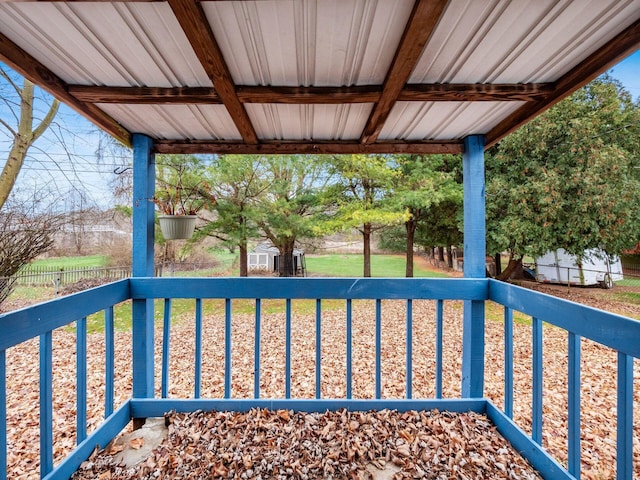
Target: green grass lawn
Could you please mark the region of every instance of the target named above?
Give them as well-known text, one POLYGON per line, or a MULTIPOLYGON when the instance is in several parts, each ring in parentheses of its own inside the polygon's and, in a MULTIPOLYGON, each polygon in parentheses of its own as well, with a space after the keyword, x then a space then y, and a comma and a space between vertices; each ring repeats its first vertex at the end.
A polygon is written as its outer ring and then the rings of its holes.
POLYGON ((640 305, 640 292, 617 292, 613 291, 613 296, 616 300, 634 304, 640 305))
POLYGON ((108 257, 104 255, 88 255, 90 256, 67 257, 58 257, 34 260, 31 264, 32 266, 43 267, 54 267, 66 269, 76 267, 104 267, 107 263, 108 257))
POLYGON ((640 287, 640 277, 633 277, 627 276, 622 280, 615 282, 615 285, 623 286, 640 287))
MULTIPOLYGON (((344 277, 362 277, 364 265, 363 256, 359 254, 333 254, 329 255, 306 255, 306 261, 307 271, 309 275, 318 274, 327 276, 344 277)), ((405 277, 405 257, 401 255, 371 255, 371 271, 372 277, 405 277)), ((446 273, 421 267, 414 262, 414 277, 430 277, 445 278, 449 276, 446 273)))

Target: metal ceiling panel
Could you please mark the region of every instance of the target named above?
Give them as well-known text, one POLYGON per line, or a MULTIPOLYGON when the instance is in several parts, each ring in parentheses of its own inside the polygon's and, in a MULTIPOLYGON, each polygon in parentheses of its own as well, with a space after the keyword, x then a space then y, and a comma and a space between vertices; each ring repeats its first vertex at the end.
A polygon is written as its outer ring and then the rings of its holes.
POLYGON ((373 104, 317 105, 258 104, 248 104, 247 110, 259 137, 264 140, 355 140, 359 138, 371 111, 373 104))
POLYGON ((236 84, 253 85, 313 86, 350 86, 382 83, 413 6, 413 0, 383 1, 355 0, 260 0, 237 2, 202 2, 203 7, 236 84))
POLYGON ((412 141, 461 139, 470 134, 485 134, 503 118, 524 104, 524 102, 399 102, 394 106, 378 140, 407 140, 412 141))
POLYGON ((128 3, 95 2, 83 3, 40 2, 0 3, 0 31, 69 84, 120 86, 212 86, 167 3, 162 2, 128 3))
POLYGON ((410 83, 517 83, 554 81, 597 48, 636 20, 640 9, 640 0, 604 0, 576 1, 538 0, 534 2, 525 0, 451 0, 438 26, 410 78, 410 83))
MULTIPOLYGON (((405 83, 405 77, 386 77, 397 53, 396 65, 413 67, 415 54, 408 45, 399 45, 407 28, 416 0, 264 0, 177 2, 172 8, 167 1, 144 2, 0 1, 0 32, 12 42, 0 42, 0 50, 8 62, 126 144, 132 132, 146 133, 157 139, 246 142, 247 150, 260 151, 260 140, 301 142, 355 140, 370 141, 461 140, 466 134, 487 133, 494 143, 511 129, 503 120, 526 103, 510 100, 528 98, 516 95, 522 83, 545 83, 514 118, 514 128, 610 66, 610 62, 640 46, 640 0, 449 0, 407 83, 423 85, 407 89, 409 102, 394 103, 397 87, 405 83), (424 102, 420 95, 438 83, 486 84, 486 89, 454 85, 435 102, 424 102), (238 85, 285 87, 337 87, 367 85, 367 89, 254 89, 254 94, 237 99, 238 85), (211 82, 180 25, 184 26, 212 77, 220 80, 217 91, 193 88, 165 89, 161 87, 212 87, 211 82), (209 31, 196 21, 201 6, 215 38, 208 38, 209 31), (222 56, 205 59, 218 43, 222 56), (373 116, 371 103, 375 98, 381 99, 373 116), (563 75, 577 66, 577 73, 562 80, 563 75), (499 93, 491 84, 506 84, 499 93), (70 88, 75 85, 95 87, 86 89, 70 88), (23 56, 21 48, 36 60, 23 56)), ((411 32, 424 23, 427 10, 417 7, 411 32)))
POLYGON ((240 141, 241 137, 225 108, 220 105, 138 105, 98 104, 103 110, 119 120, 125 128, 138 133, 142 133, 158 139, 169 139, 192 140, 197 139, 215 141, 219 140, 240 141))

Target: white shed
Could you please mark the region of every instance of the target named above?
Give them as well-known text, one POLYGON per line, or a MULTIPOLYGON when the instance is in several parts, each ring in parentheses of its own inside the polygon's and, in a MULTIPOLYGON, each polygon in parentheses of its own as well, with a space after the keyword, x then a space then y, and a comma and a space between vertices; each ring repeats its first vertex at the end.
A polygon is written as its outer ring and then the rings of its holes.
MULTIPOLYGON (((277 272, 279 267, 279 249, 269 244, 260 244, 255 247, 254 251, 248 253, 248 270, 251 271, 277 272)), ((306 276, 306 264, 303 251, 296 248, 293 252, 294 275, 299 275, 306 276)))

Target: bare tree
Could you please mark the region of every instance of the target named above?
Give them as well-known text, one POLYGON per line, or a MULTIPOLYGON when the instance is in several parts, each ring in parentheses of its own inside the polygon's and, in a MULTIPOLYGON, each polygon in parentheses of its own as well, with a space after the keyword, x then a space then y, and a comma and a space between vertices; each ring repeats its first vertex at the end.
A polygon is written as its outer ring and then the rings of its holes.
POLYGON ((35 85, 28 80, 23 78, 22 88, 4 69, 0 68, 0 76, 15 93, 17 100, 12 100, 10 95, 2 95, 1 100, 15 119, 12 123, 0 117, 0 125, 6 129, 11 140, 11 145, 8 157, 0 175, 0 209, 5 204, 14 186, 30 147, 51 125, 58 111, 59 101, 53 98, 45 114, 38 124, 34 126, 35 117, 34 113, 35 85))
POLYGON ((15 286, 17 276, 24 267, 38 256, 52 248, 55 233, 59 230, 64 220, 63 215, 54 213, 49 210, 41 210, 42 202, 37 198, 32 198, 27 201, 16 203, 8 202, 0 212, 0 303, 4 302, 15 286))

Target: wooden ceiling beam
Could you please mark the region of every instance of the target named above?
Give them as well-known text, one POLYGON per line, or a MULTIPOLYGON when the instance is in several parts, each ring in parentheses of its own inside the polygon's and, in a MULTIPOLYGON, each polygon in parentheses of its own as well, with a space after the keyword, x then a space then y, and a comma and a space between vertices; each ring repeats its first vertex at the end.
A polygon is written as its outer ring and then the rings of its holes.
POLYGON ((212 87, 96 87, 92 85, 69 85, 69 93, 81 101, 96 103, 114 103, 160 105, 168 103, 186 104, 190 103, 215 104, 222 104, 220 97, 212 87))
POLYGON ((367 144, 375 142, 383 127, 400 93, 406 84, 438 22, 449 0, 417 0, 413 9, 393 60, 385 78, 383 90, 380 98, 373 109, 361 136, 361 142, 367 144))
POLYGON ((200 3, 193 0, 167 0, 180 25, 205 71, 209 76, 217 93, 228 111, 244 141, 249 144, 258 144, 258 137, 247 113, 243 105, 238 98, 232 77, 200 3))
MULTIPOLYGON (((402 89, 398 97, 399 101, 533 101, 543 99, 554 90, 554 84, 412 84, 402 89)), ((96 103, 152 104, 222 104, 222 100, 212 87, 114 87, 70 85, 67 91, 80 101, 96 103)), ((382 86, 368 86, 336 87, 313 87, 237 86, 237 96, 241 103, 319 104, 372 103, 378 102, 382 90, 382 86)))
POLYGON ((67 85, 63 80, 0 32, 0 57, 8 66, 64 103, 127 146, 131 146, 131 133, 115 120, 93 104, 80 101, 68 93, 67 85))
POLYGON ((382 88, 376 85, 368 85, 366 86, 336 87, 288 87, 266 86, 238 86, 238 96, 243 103, 272 103, 295 104, 332 104, 355 103, 372 103, 378 101, 382 88))
POLYGON ((549 83, 532 83, 530 84, 408 84, 401 91, 398 97, 398 101, 462 101, 466 102, 485 101, 534 101, 546 98, 553 91, 554 85, 549 83))
POLYGON ((504 137, 585 85, 599 75, 603 73, 640 48, 640 20, 638 20, 597 50, 587 58, 564 75, 556 82, 554 90, 543 100, 525 105, 504 119, 485 136, 487 149, 494 145, 504 137))
POLYGON ((358 141, 294 142, 268 141, 252 145, 239 142, 215 142, 199 141, 157 140, 154 146, 154 152, 164 154, 202 154, 206 153, 229 154, 365 154, 385 153, 390 154, 462 154, 462 144, 458 141, 399 142, 378 142, 371 144, 363 144, 358 141))
POLYGON ((68 92, 80 101, 95 103, 149 104, 222 104, 222 101, 213 87, 111 87, 97 86, 69 85, 68 92))

